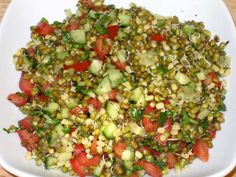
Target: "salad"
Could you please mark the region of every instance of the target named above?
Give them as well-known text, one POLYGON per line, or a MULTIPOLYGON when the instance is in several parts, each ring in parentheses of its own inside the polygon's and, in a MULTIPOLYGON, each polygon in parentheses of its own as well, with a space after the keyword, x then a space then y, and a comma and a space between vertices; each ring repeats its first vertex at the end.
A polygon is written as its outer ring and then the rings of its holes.
POLYGON ((213 147, 212 142, 224 121, 226 82, 222 78, 230 74, 230 60, 225 51, 228 42, 220 42, 219 36, 214 36, 205 28, 203 23, 192 21, 180 22, 177 17, 165 17, 154 14, 147 10, 132 3, 129 9, 117 8, 113 5, 105 5, 102 0, 79 0, 76 14, 72 13, 69 9, 65 10, 67 18, 61 22, 57 21, 50 23, 44 18, 35 26, 31 27, 31 40, 26 46, 15 53, 14 58, 16 69, 22 73, 19 83, 20 92, 10 94, 7 99, 18 107, 25 117, 18 121, 19 126, 12 125, 4 130, 9 133, 17 133, 22 145, 27 150, 25 158, 29 160, 34 159, 37 166, 44 165, 47 170, 60 170, 65 173, 82 177, 89 175, 103 177, 115 176, 140 177, 147 174, 153 177, 160 177, 167 174, 172 168, 177 172, 183 169, 197 158, 204 162, 209 160, 209 149, 213 147))

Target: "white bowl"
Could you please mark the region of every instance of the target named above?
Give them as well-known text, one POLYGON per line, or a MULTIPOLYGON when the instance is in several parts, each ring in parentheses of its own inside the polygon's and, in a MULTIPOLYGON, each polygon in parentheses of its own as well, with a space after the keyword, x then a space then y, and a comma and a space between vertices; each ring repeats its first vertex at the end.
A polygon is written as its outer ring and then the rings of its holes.
MULTIPOLYGON (((17 121, 23 117, 17 107, 7 101, 7 95, 18 90, 18 84, 20 73, 15 71, 14 65, 12 61, 12 56, 16 50, 24 46, 30 38, 30 26, 36 24, 42 17, 46 17, 51 22, 55 20, 61 20, 65 18, 64 9, 71 8, 75 13, 77 0, 13 0, 10 5, 3 19, 0 29, 0 120, 0 163, 5 169, 14 174, 20 176, 67 176, 55 171, 47 171, 40 167, 36 167, 35 162, 25 160, 24 156, 26 151, 20 144, 20 140, 16 134, 6 134, 2 129, 13 124, 17 125, 17 121)), ((227 49, 227 53, 232 59, 232 74, 227 79, 228 83, 228 92, 226 98, 227 112, 225 113, 226 121, 222 126, 222 131, 217 132, 217 137, 214 141, 214 148, 210 150, 210 159, 208 163, 203 163, 196 159, 193 164, 189 166, 181 173, 177 173, 171 172, 168 176, 196 177, 213 176, 223 176, 230 172, 236 165, 236 140, 234 136, 236 127, 236 111, 235 107, 236 103, 236 96, 234 92, 236 89, 236 31, 231 17, 227 9, 222 0, 133 0, 137 4, 145 7, 153 12, 167 16, 171 16, 175 15, 179 17, 181 21, 190 20, 203 21, 208 29, 214 34, 218 34, 222 41, 230 41, 227 49)), ((132 0, 124 0, 120 1, 110 0, 105 1, 110 4, 114 4, 118 7, 127 7, 132 0)))

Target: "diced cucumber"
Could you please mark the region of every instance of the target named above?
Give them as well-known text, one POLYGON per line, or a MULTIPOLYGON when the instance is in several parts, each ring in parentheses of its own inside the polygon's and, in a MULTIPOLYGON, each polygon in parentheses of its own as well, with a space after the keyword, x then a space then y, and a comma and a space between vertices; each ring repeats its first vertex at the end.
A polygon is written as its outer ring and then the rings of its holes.
POLYGON ((51 113, 52 113, 56 112, 59 108, 59 104, 55 102, 50 102, 52 103, 49 103, 46 109, 48 111, 51 113))
POLYGON ((55 157, 49 156, 45 158, 45 160, 44 164, 46 169, 52 169, 56 167, 57 163, 57 159, 55 157))
POLYGON ((175 75, 175 79, 182 85, 185 85, 189 83, 191 81, 187 75, 180 72, 179 72, 175 75))
POLYGON ((98 19, 100 15, 99 13, 93 10, 90 10, 88 15, 90 15, 88 16, 94 19, 98 19))
POLYGON ((72 152, 61 152, 63 153, 59 153, 57 158, 59 162, 60 160, 60 162, 63 161, 67 161, 72 158, 72 152))
POLYGON ((112 90, 110 81, 108 77, 105 77, 98 86, 95 91, 97 95, 102 95, 102 94, 110 92, 112 90))
POLYGON ((185 24, 183 28, 183 32, 187 34, 191 34, 195 32, 195 27, 193 25, 185 24))
POLYGON ((33 64, 32 63, 25 55, 23 58, 24 65, 23 66, 23 71, 28 71, 29 67, 33 64))
POLYGON ((119 61, 122 63, 126 62, 126 53, 124 49, 118 51, 118 55, 117 56, 119 61))
POLYGON ((202 71, 196 74, 199 80, 205 80, 206 78, 205 73, 202 71))
POLYGON ((149 51, 145 53, 141 53, 140 56, 140 64, 142 65, 149 66, 153 66, 158 59, 157 55, 158 54, 153 51, 149 51))
POLYGON ((91 64, 89 68, 89 71, 94 74, 97 75, 99 74, 99 72, 102 68, 103 62, 101 60, 93 59, 91 64))
POLYGON ((85 44, 86 42, 85 31, 83 30, 73 30, 69 32, 71 33, 70 34, 73 41, 80 44, 85 44))
POLYGON ((122 152, 122 156, 121 159, 125 161, 133 161, 134 159, 135 154, 133 149, 129 147, 128 147, 122 152))
POLYGON ((121 30, 119 30, 117 35, 117 39, 120 40, 122 40, 128 37, 128 34, 121 30))
POLYGON ((54 145, 60 142, 60 138, 65 135, 64 130, 63 132, 64 127, 60 124, 59 124, 54 127, 54 128, 51 132, 49 136, 48 142, 50 145, 54 145))
POLYGON ((126 27, 127 25, 128 27, 130 22, 131 16, 127 14, 119 13, 118 15, 119 21, 121 25, 126 27))
POLYGON ((116 87, 120 84, 126 81, 125 80, 123 73, 119 70, 117 69, 112 69, 107 71, 109 79, 110 79, 112 88, 116 87))
POLYGON ((109 14, 109 18, 110 16, 111 21, 115 21, 117 19, 118 11, 119 10, 116 9, 112 10, 109 14))
POLYGON ((111 64, 107 63, 106 62, 105 67, 107 70, 114 69, 115 69, 115 66, 111 64))
POLYGON ((106 110, 109 116, 113 119, 117 119, 119 115, 120 105, 120 104, 115 102, 109 101, 108 101, 106 106, 106 110))
POLYGON ((126 170, 128 170, 132 169, 133 165, 133 161, 130 161, 124 160, 123 163, 126 170))
POLYGON ((70 99, 65 100, 66 105, 70 108, 73 108, 77 106, 77 101, 75 99, 71 98, 68 98, 70 99))
POLYGON ((114 132, 115 132, 117 128, 115 124, 112 122, 110 122, 106 125, 105 125, 102 131, 102 132, 107 139, 113 139, 114 137, 114 132))
POLYGON ((70 117, 69 116, 69 109, 67 108, 62 108, 61 111, 61 117, 62 119, 70 117))
POLYGON ((145 99, 144 92, 142 87, 140 87, 136 88, 136 89, 132 91, 132 94, 130 100, 136 102, 138 106, 144 106, 145 104, 145 99))
POLYGON ((105 164, 103 160, 101 160, 100 164, 93 170, 93 174, 94 176, 99 177, 101 175, 105 164))
POLYGON ((132 122, 129 124, 131 132, 135 134, 136 135, 138 135, 142 137, 146 136, 145 130, 141 127, 135 123, 133 122, 132 122))

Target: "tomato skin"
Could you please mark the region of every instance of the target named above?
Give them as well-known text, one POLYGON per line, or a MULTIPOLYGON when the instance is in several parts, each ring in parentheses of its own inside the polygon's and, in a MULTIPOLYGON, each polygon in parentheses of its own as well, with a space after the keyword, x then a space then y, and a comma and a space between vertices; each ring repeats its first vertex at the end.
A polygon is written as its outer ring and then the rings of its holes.
POLYGON ((187 147, 187 143, 184 141, 180 141, 179 140, 178 144, 177 148, 178 146, 178 151, 176 152, 182 152, 185 147, 187 147))
POLYGON ((150 39, 154 41, 161 42, 161 41, 165 41, 165 36, 164 36, 160 34, 154 34, 150 36, 150 39))
MULTIPOLYGON (((218 77, 216 73, 215 72, 212 72, 208 73, 208 74, 206 78, 203 82, 203 84, 207 86, 208 85, 215 81, 217 81, 216 84, 218 81, 218 77)), ((220 84, 216 85, 219 86, 219 85, 220 84)))
POLYGON ((24 95, 29 96, 31 96, 31 92, 34 86, 34 84, 29 80, 24 79, 24 73, 22 73, 19 84, 19 87, 24 94, 24 95))
POLYGON ((95 43, 95 47, 94 50, 97 54, 100 60, 102 60, 104 63, 106 60, 106 55, 109 54, 111 46, 110 48, 110 45, 105 43, 105 41, 108 37, 108 35, 104 34, 102 35, 100 35, 96 41, 95 43))
POLYGON ((151 163, 144 160, 138 160, 140 161, 136 162, 136 165, 142 167, 145 171, 145 173, 153 177, 162 177, 162 173, 160 169, 158 167, 151 163))
POLYGON ((109 100, 116 101, 118 100, 116 98, 119 93, 119 90, 114 89, 112 90, 108 93, 109 99, 109 100))
POLYGON ((97 153, 97 139, 95 136, 91 145, 90 151, 91 155, 96 155, 97 153))
POLYGON ((199 159, 204 162, 207 162, 209 158, 209 148, 206 142, 202 140, 197 140, 195 144, 194 143, 193 151, 193 155, 199 159))
POLYGON ((216 137, 216 130, 212 129, 214 130, 210 130, 210 138, 213 139, 216 137))
POLYGON ((164 99, 166 100, 163 100, 163 102, 166 106, 166 104, 170 104, 170 101, 168 99, 164 99))
POLYGON ((31 124, 32 124, 33 117, 32 116, 28 116, 18 121, 18 123, 20 126, 21 127, 24 129, 28 130, 29 132, 33 132, 34 130, 31 124))
POLYGON ((48 96, 47 98, 47 96, 43 94, 39 94, 38 97, 39 101, 43 102, 47 102, 49 98, 48 96))
POLYGON ((140 147, 138 150, 141 152, 143 152, 145 150, 150 152, 150 154, 151 154, 156 157, 157 157, 161 154, 159 152, 147 146, 142 146, 144 147, 140 147))
POLYGON ((72 159, 71 158, 70 163, 72 168, 75 173, 80 177, 85 177, 86 174, 85 174, 84 170, 85 168, 79 164, 79 163, 76 158, 72 159))
POLYGON ((7 99, 18 107, 20 107, 26 104, 26 103, 28 99, 27 97, 19 95, 18 93, 14 93, 9 95, 8 95, 7 99))
POLYGON ((30 58, 34 58, 35 54, 35 49, 31 47, 27 49, 27 53, 30 58))
POLYGON ((160 140, 161 135, 163 134, 160 133, 156 133, 158 134, 154 137, 154 141, 155 141, 159 144, 163 146, 165 146, 167 142, 167 140, 163 141, 160 140))
POLYGON ((117 144, 113 147, 114 149, 113 148, 116 157, 121 158, 122 156, 123 151, 126 149, 126 145, 123 143, 119 143, 117 144))
POLYGON ((69 31, 80 29, 80 24, 76 23, 74 24, 69 24, 65 26, 65 28, 68 32, 69 31))
POLYGON ((40 22, 37 26, 35 30, 34 29, 34 33, 38 34, 42 36, 50 35, 54 32, 54 28, 52 26, 45 22, 40 22))
POLYGON ((110 39, 114 40, 115 36, 116 36, 119 29, 119 26, 117 25, 111 25, 113 26, 108 26, 107 31, 108 29, 108 35, 110 39))
POLYGON ((74 153, 73 151, 75 157, 76 156, 77 156, 83 152, 85 152, 85 149, 83 145, 81 144, 77 144, 79 143, 75 144, 74 149, 74 153))
POLYGON ((123 63, 119 61, 115 61, 117 62, 112 62, 116 67, 118 69, 122 71, 124 71, 127 65, 126 63, 123 63))
POLYGON ((144 127, 145 131, 149 132, 153 132, 157 130, 158 124, 157 122, 153 122, 149 119, 151 118, 143 117, 142 119, 142 123, 144 127))
POLYGON ((69 70, 67 69, 74 68, 75 70, 75 71, 79 72, 83 72, 87 70, 88 70, 88 69, 91 64, 91 62, 89 61, 86 61, 82 62, 78 62, 72 65, 64 65, 64 70, 69 70))
POLYGON ((98 111, 102 108, 102 104, 98 99, 94 98, 91 98, 87 100, 87 103, 93 106, 95 110, 96 109, 98 111))
POLYGON ((144 114, 149 114, 155 111, 156 109, 150 105, 150 102, 148 102, 146 107, 145 110, 144 114))
POLYGON ((163 127, 167 132, 170 132, 172 128, 172 122, 170 118, 169 117, 163 127))
POLYGON ((27 131, 29 130, 18 130, 17 132, 20 138, 22 146, 23 146, 29 151, 31 151, 35 149, 36 148, 37 148, 39 140, 37 136, 34 134, 27 131))
POLYGON ((87 113, 88 112, 88 108, 84 108, 80 106, 78 106, 76 107, 71 110, 70 109, 71 114, 77 115, 80 114, 87 113))
POLYGON ((168 167, 171 169, 174 168, 175 164, 178 162, 176 156, 171 152, 167 152, 166 156, 167 160, 168 167))

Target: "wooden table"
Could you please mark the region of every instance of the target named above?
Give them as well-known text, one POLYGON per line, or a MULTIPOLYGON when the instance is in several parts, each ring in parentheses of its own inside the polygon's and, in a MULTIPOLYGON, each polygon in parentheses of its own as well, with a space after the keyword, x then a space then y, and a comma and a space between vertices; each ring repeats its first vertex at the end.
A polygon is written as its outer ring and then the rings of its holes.
MULTIPOLYGON (((235 23, 236 25, 236 0, 224 0, 232 15, 235 23)), ((0 21, 2 17, 10 1, 11 0, 0 0, 0 21)), ((0 166, 0 177, 13 177, 12 175, 8 173, 3 169, 0 166)), ((236 177, 236 167, 230 174, 225 177, 236 177)))

